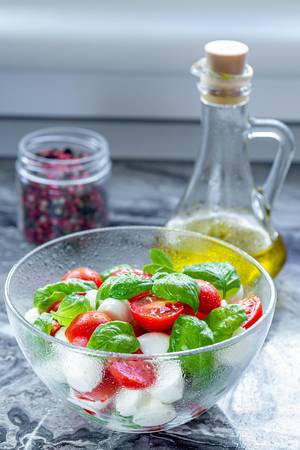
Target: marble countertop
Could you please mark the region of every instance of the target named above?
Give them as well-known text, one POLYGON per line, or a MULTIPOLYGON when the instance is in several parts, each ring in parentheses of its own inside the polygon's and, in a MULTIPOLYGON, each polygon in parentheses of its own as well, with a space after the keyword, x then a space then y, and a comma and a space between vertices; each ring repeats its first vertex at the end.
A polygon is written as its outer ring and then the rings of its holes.
MULTIPOLYGON (((121 434, 96 427, 71 411, 66 416, 61 405, 56 403, 53 397, 32 371, 19 349, 8 324, 3 302, 0 303, 0 449, 120 449, 146 449, 150 448, 165 449, 196 449, 215 450, 219 449, 258 450, 300 449, 300 390, 300 229, 300 166, 294 166, 290 172, 283 190, 276 203, 274 219, 288 246, 289 256, 285 268, 276 280, 279 296, 273 323, 264 347, 236 387, 216 406, 199 418, 170 432, 144 435, 121 434)), ((116 161, 114 167, 111 188, 111 225, 136 224, 148 224, 163 225, 179 199, 191 171, 191 164, 169 162, 116 161)), ((14 186, 14 168, 12 160, 0 160, 0 282, 2 287, 8 271, 13 264, 31 248, 22 238, 16 228, 16 196, 14 186)), ((269 168, 260 164, 254 168, 257 181, 263 180, 269 168)))

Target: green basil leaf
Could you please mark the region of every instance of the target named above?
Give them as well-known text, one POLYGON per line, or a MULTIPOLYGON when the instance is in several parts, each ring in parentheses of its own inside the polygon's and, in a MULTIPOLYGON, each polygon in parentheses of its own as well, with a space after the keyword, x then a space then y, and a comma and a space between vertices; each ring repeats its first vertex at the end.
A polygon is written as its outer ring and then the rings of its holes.
POLYGON ((161 264, 150 263, 152 264, 147 264, 143 266, 143 271, 149 274, 154 275, 154 274, 163 272, 166 273, 172 273, 176 272, 172 267, 168 266, 160 265, 161 264))
MULTIPOLYGON (((195 349, 213 344, 214 340, 213 333, 205 322, 200 320, 196 317, 187 315, 181 315, 174 323, 170 337, 168 352, 175 352, 195 349)), ((212 354, 208 352, 206 353, 200 353, 197 355, 185 356, 180 359, 186 373, 195 375, 201 373, 203 377, 205 372, 211 371, 212 361, 212 354)))
POLYGON ((183 272, 193 278, 204 280, 209 282, 215 286, 220 292, 222 296, 222 298, 226 299, 226 295, 230 290, 235 289, 239 289, 240 285, 240 279, 237 273, 235 268, 230 264, 225 262, 210 262, 206 263, 198 264, 184 268, 183 272))
POLYGON ((190 277, 186 275, 179 273, 172 273, 159 278, 155 278, 152 290, 155 295, 161 298, 176 302, 178 301, 187 304, 191 306, 196 313, 199 307, 199 297, 200 289, 196 281, 190 277))
POLYGON ((213 344, 214 340, 213 333, 209 327, 206 322, 198 319, 197 317, 183 314, 174 323, 170 337, 169 346, 168 352, 175 352, 188 350, 192 349, 196 349, 202 347, 213 344))
POLYGON ((51 314, 47 313, 43 313, 34 321, 33 325, 40 330, 49 335, 50 335, 52 328, 54 324, 54 320, 51 314))
POLYGON ((208 325, 212 331, 214 335, 215 342, 219 342, 223 341, 232 337, 235 331, 239 328, 241 324, 247 320, 247 315, 243 306, 236 304, 229 304, 225 306, 217 308, 211 311, 205 320, 208 325))
POLYGON ((115 272, 122 269, 130 269, 133 267, 127 264, 119 264, 121 265, 116 265, 110 268, 102 273, 101 272, 101 277, 103 281, 107 279, 109 277, 115 272))
POLYGON ((152 281, 155 282, 155 281, 164 277, 168 275, 169 275, 169 273, 164 271, 160 271, 162 272, 156 272, 152 277, 152 281))
POLYGON ((165 266, 168 267, 173 268, 173 262, 171 258, 162 250, 159 248, 153 248, 151 249, 150 250, 150 258, 153 264, 157 264, 161 266, 165 266))
POLYGON ((91 281, 87 281, 74 278, 71 278, 66 280, 60 281, 56 283, 50 284, 36 290, 34 294, 34 305, 38 308, 40 312, 45 312, 54 302, 58 300, 62 300, 65 296, 72 293, 81 292, 87 292, 88 290, 95 289, 96 287, 95 283, 91 281))
POLYGON ((60 325, 65 326, 69 326, 73 319, 82 313, 92 310, 89 299, 83 295, 72 294, 65 296, 58 308, 57 312, 51 314, 58 321, 60 325))
POLYGON ((146 279, 139 276, 133 273, 128 273, 115 277, 112 276, 106 279, 99 289, 97 296, 97 301, 100 301, 110 297, 121 300, 129 299, 144 292, 146 292, 150 290, 153 284, 151 279, 146 279))
POLYGON ((98 326, 94 331, 88 342, 87 347, 89 348, 111 352, 124 353, 132 353, 136 352, 139 348, 139 340, 135 337, 133 327, 129 323, 120 321, 112 321, 98 326))

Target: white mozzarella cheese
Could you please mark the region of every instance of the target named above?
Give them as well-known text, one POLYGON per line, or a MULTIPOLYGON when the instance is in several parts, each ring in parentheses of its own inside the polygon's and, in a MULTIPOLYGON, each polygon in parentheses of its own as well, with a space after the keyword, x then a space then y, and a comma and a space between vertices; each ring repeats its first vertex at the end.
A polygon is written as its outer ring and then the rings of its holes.
POLYGON ((184 387, 184 380, 181 369, 179 361, 163 361, 158 364, 157 379, 154 385, 150 389, 151 395, 162 402, 167 404, 175 402, 179 400, 183 397, 184 387))
POLYGON ((101 382, 103 373, 103 363, 97 359, 92 357, 69 350, 64 350, 64 358, 62 358, 62 362, 64 373, 66 377, 68 384, 74 389, 80 392, 90 392, 101 382))
POLYGON ((96 299, 98 291, 97 289, 93 289, 89 291, 88 291, 85 296, 89 301, 92 309, 96 310, 96 299))
POLYGON ((131 313, 130 306, 129 302, 126 300, 119 300, 112 298, 106 298, 101 304, 98 309, 98 311, 100 311, 106 314, 113 320, 118 320, 128 322, 132 322, 133 318, 131 313))
POLYGON ((25 312, 25 316, 24 316, 27 321, 32 324, 34 323, 36 319, 40 316, 40 314, 37 308, 34 307, 25 312))
POLYGON ((119 391, 116 396, 115 401, 115 406, 118 413, 125 417, 130 416, 137 414, 138 410, 149 397, 149 393, 144 390, 132 390, 123 388, 119 391))
POLYGON ((176 417, 176 413, 175 409, 172 405, 168 404, 164 404, 155 398, 151 397, 146 401, 142 405, 139 409, 133 416, 133 422, 138 425, 142 426, 151 427, 162 425, 172 420, 176 417))
POLYGON ((228 303, 236 303, 243 299, 244 295, 244 289, 242 284, 241 283, 239 290, 235 293, 228 299, 227 300, 228 303))
POLYGON ((167 334, 160 332, 150 332, 142 335, 138 337, 141 349, 144 354, 158 354, 167 353, 169 345, 169 337, 167 334))

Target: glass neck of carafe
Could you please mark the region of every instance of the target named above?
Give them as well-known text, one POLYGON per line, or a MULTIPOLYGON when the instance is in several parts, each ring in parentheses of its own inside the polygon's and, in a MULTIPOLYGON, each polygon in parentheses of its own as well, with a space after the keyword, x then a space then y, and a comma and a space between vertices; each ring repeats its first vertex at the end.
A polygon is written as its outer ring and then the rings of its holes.
POLYGON ((203 192, 203 186, 201 186, 202 193, 206 191, 204 200, 210 208, 215 208, 222 207, 226 208, 243 207, 250 207, 253 184, 250 168, 246 153, 244 134, 247 127, 247 104, 227 106, 202 102, 202 129, 203 136, 201 152, 195 168, 194 181, 196 184, 198 177, 201 185, 205 184, 206 186, 203 192))
POLYGON ((247 105, 249 98, 251 84, 252 70, 248 65, 245 74, 228 78, 208 71, 201 60, 199 66, 191 72, 200 77, 198 86, 202 105, 202 144, 189 185, 179 207, 180 210, 186 210, 198 205, 204 205, 213 211, 222 208, 230 209, 235 208, 252 209, 253 192, 254 188, 250 166, 246 152, 246 143, 245 134, 248 128, 247 105))

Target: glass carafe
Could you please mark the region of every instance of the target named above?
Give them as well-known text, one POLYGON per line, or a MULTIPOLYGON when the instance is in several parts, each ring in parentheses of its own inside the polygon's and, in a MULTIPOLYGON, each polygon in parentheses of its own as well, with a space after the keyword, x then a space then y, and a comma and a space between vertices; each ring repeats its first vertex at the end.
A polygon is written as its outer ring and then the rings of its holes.
POLYGON ((268 119, 256 119, 248 117, 247 110, 253 70, 246 64, 242 74, 236 75, 219 74, 210 70, 205 57, 191 67, 191 72, 200 80, 198 84, 202 106, 202 118, 203 142, 190 181, 175 213, 166 226, 173 228, 181 228, 196 231, 222 239, 243 249, 254 257, 274 276, 281 270, 286 257, 286 250, 282 238, 274 228, 271 219, 271 212, 274 200, 280 189, 290 166, 294 150, 294 141, 290 130, 280 121, 268 119), (278 144, 278 150, 269 174, 263 186, 259 188, 255 186, 247 153, 247 141, 256 138, 274 138, 278 144))

